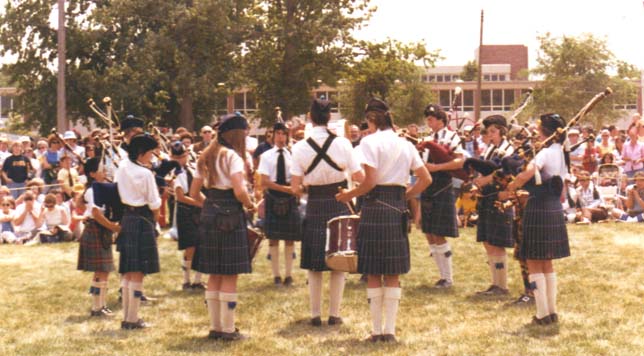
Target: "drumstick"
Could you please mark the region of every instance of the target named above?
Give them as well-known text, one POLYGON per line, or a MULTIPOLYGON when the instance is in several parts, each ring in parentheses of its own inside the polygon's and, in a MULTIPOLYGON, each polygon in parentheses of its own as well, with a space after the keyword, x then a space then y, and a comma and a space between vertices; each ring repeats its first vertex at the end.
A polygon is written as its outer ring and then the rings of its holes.
MULTIPOLYGON (((356 215, 356 210, 353 201, 350 201, 344 204, 348 205, 347 206, 352 215, 356 215)), ((338 189, 339 192, 342 193, 344 189, 343 187, 339 186, 338 189)))

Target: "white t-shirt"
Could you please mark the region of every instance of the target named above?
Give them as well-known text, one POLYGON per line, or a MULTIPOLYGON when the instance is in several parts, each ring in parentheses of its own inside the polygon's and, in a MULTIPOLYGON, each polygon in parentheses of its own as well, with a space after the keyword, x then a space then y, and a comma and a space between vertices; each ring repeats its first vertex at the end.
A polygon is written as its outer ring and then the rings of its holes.
MULTIPOLYGON (((347 173, 352 174, 361 170, 360 166, 356 158, 350 141, 343 137, 336 137, 331 144, 326 153, 343 171, 337 171, 323 160, 307 175, 304 174, 317 154, 315 150, 304 140, 297 142, 292 149, 292 163, 290 171, 291 175, 303 177, 303 184, 307 186, 310 185, 325 185, 340 182, 347 179, 347 173)), ((310 136, 319 147, 322 147, 329 134, 326 127, 322 126, 317 126, 312 128, 310 136)))
POLYGON ((174 189, 181 188, 184 194, 187 195, 189 194, 189 190, 190 188, 188 184, 188 176, 186 170, 187 168, 184 167, 181 173, 176 176, 174 180, 174 184, 173 187, 174 189))
MULTIPOLYGON (((230 178, 233 175, 237 173, 244 173, 244 161, 233 149, 227 149, 222 147, 222 150, 217 158, 217 166, 216 164, 217 174, 216 181, 212 183, 208 181, 208 177, 203 177, 204 181, 204 185, 207 189, 214 188, 223 190, 232 189, 232 182, 230 178)), ((201 173, 198 169, 194 174, 194 178, 202 178, 201 173)))
POLYGON ((64 216, 67 215, 66 209, 62 206, 56 205, 53 210, 45 209, 44 217, 45 217, 44 222, 48 230, 49 229, 58 226, 64 230, 68 230, 68 225, 70 221, 69 216, 67 216, 67 223, 64 223, 64 216))
POLYGON ((539 169, 543 179, 548 179, 554 176, 559 176, 563 179, 567 174, 567 170, 561 144, 555 143, 541 150, 534 159, 535 164, 537 169, 539 169))
MULTIPOLYGON (((279 148, 275 146, 261 155, 258 167, 258 171, 260 174, 268 176, 271 181, 276 182, 277 180, 277 164, 279 156, 279 148)), ((292 157, 290 152, 286 148, 282 148, 283 152, 285 164, 285 177, 287 183, 291 181, 291 172, 290 174, 292 157)))
MULTIPOLYGON (((18 225, 14 224, 14 228, 16 232, 30 232, 35 229, 39 228, 36 224, 35 220, 32 215, 28 213, 22 223, 23 224, 18 225)), ((17 218, 22 215, 25 210, 25 203, 20 203, 16 208, 14 218, 17 218)), ((33 215, 38 216, 41 211, 41 206, 38 202, 34 202, 32 211, 33 215)))
POLYGON ((423 162, 420 157, 415 147, 407 140, 398 136, 393 130, 378 130, 377 132, 362 139, 360 144, 364 159, 363 164, 375 168, 377 172, 376 185, 393 185, 406 186, 409 180, 409 171, 418 169, 423 166, 423 162))
POLYGON ((116 171, 115 180, 118 184, 118 191, 122 202, 127 205, 135 207, 141 207, 147 204, 151 210, 158 209, 161 205, 161 200, 155 180, 154 176, 151 170, 134 163, 129 160, 124 160, 116 171))
POLYGON ((85 211, 83 215, 90 218, 92 217, 92 212, 93 208, 97 208, 102 214, 105 210, 104 206, 99 206, 95 205, 94 201, 94 197, 93 188, 89 187, 86 191, 84 195, 84 199, 86 202, 86 207, 85 211))

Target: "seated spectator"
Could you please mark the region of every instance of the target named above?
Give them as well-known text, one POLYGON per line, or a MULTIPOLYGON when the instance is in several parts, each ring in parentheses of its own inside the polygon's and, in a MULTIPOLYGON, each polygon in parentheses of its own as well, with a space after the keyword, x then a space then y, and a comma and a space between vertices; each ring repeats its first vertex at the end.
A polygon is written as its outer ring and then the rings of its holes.
POLYGON ((57 182, 61 185, 61 189, 64 194, 65 198, 64 200, 66 201, 72 198, 74 184, 79 183, 79 175, 77 170, 72 167, 72 159, 70 155, 61 155, 59 163, 59 170, 57 176, 57 182))
POLYGON ((461 188, 460 195, 456 202, 457 215, 457 219, 459 226, 464 227, 471 227, 476 225, 478 218, 477 209, 476 211, 477 200, 476 196, 473 191, 473 187, 471 183, 465 183, 461 188))
POLYGON ((16 243, 24 243, 28 242, 33 243, 39 242, 34 238, 43 222, 38 219, 41 213, 41 205, 35 201, 34 193, 30 191, 26 191, 23 195, 24 195, 22 203, 17 205, 15 210, 13 223, 14 231, 17 239, 16 243))
POLYGON ((71 219, 70 228, 72 232, 74 241, 78 241, 82 233, 83 228, 83 224, 90 214, 86 212, 87 207, 85 199, 84 200, 85 186, 82 184, 76 184, 73 189, 74 195, 73 199, 70 202, 71 219))
POLYGON ((644 172, 637 172, 634 177, 635 179, 635 183, 627 187, 626 192, 626 199, 624 203, 626 210, 613 209, 612 215, 619 220, 627 222, 644 222, 644 172))
POLYGON ((0 243, 15 243, 17 239, 14 233, 14 229, 12 223, 14 217, 15 203, 12 197, 6 196, 1 200, 0 219, 0 243))
POLYGON ((567 187, 566 192, 566 198, 562 205, 565 217, 568 223, 573 223, 581 221, 581 215, 579 201, 576 186, 577 179, 574 175, 570 177, 565 179, 565 183, 567 187))
POLYGON ((580 224, 590 224, 591 222, 595 222, 607 219, 608 216, 607 211, 604 206, 604 202, 602 197, 599 192, 591 181, 590 174, 586 171, 581 171, 578 176, 579 185, 577 191, 582 217, 580 224))
POLYGON ((44 225, 40 232, 40 238, 41 242, 54 242, 71 241, 72 235, 69 226, 70 218, 65 208, 57 203, 55 195, 50 193, 46 195, 44 205, 45 208, 41 210, 40 216, 38 218, 38 222, 44 222, 45 226, 44 225))

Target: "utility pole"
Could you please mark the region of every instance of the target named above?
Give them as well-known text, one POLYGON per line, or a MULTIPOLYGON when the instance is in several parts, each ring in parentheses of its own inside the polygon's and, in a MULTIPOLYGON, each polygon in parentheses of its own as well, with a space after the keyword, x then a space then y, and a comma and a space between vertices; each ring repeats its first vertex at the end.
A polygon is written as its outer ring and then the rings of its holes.
POLYGON ((58 0, 58 29, 57 33, 58 47, 58 64, 57 87, 57 114, 56 127, 59 132, 63 132, 67 130, 68 124, 66 114, 65 74, 66 53, 65 32, 65 0, 58 0))
POLYGON ((474 119, 475 123, 479 121, 480 117, 481 99, 482 74, 481 54, 482 50, 483 40, 483 30, 484 12, 482 8, 481 12, 480 25, 480 38, 478 52, 478 59, 477 63, 478 67, 477 84, 475 99, 475 108, 474 119))

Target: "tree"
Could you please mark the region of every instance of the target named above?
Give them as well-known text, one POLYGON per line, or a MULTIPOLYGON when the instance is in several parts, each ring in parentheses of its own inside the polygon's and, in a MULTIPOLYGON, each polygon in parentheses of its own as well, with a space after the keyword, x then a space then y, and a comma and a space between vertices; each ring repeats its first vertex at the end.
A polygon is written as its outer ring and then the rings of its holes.
POLYGON ((587 102, 596 94, 608 87, 614 88, 614 95, 603 101, 587 116, 586 121, 597 126, 611 122, 621 114, 618 110, 613 109, 613 103, 623 104, 634 93, 634 86, 619 77, 611 77, 607 72, 619 64, 607 46, 605 41, 588 34, 577 37, 570 37, 554 38, 547 34, 539 37, 540 48, 537 60, 538 65, 533 72, 538 75, 543 76, 543 81, 535 88, 534 99, 534 113, 557 112, 568 120, 587 102))
POLYGON ((345 74, 345 84, 341 87, 340 98, 340 104, 343 115, 354 123, 360 122, 364 117, 364 108, 368 100, 372 97, 378 97, 388 102, 393 113, 397 124, 417 122, 422 116, 423 107, 431 100, 431 93, 428 85, 421 81, 422 69, 418 67, 416 63, 421 62, 426 66, 433 65, 439 57, 438 51, 428 51, 423 42, 407 44, 392 40, 379 43, 361 42, 359 45, 361 49, 361 60, 352 66, 345 74))
POLYGON ((262 123, 265 127, 274 121, 274 107, 280 106, 285 119, 307 112, 311 99, 311 90, 323 82, 332 85, 336 83, 342 70, 353 61, 354 56, 352 52, 354 41, 351 31, 361 26, 369 17, 373 10, 368 9, 369 0, 263 0, 253 9, 252 15, 257 21, 254 32, 245 44, 248 53, 242 59, 248 86, 256 93, 259 109, 258 116, 262 119, 262 123))
POLYGON ((478 63, 474 60, 469 60, 463 67, 463 69, 460 75, 460 78, 464 81, 473 81, 477 80, 478 72, 478 63))

